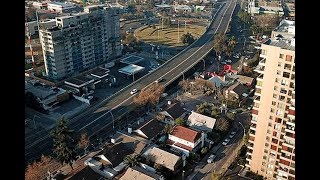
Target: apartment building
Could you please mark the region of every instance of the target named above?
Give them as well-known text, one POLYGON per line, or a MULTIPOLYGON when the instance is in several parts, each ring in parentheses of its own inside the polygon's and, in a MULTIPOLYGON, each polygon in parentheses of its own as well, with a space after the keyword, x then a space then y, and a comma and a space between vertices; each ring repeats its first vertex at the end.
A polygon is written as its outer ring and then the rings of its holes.
POLYGON ((108 8, 102 5, 98 5, 94 6, 88 6, 84 8, 84 12, 58 17, 55 18, 56 26, 49 28, 40 25, 40 39, 42 46, 46 71, 46 75, 49 79, 56 80, 60 80, 66 77, 72 76, 74 74, 91 68, 103 63, 107 63, 121 55, 121 51, 119 29, 120 29, 119 14, 117 9, 108 8))
POLYGON ((252 111, 252 118, 249 133, 249 139, 246 166, 252 171, 264 176, 268 179, 295 180, 295 42, 294 37, 291 32, 286 34, 284 31, 277 33, 278 29, 292 29, 292 23, 287 23, 287 28, 284 27, 286 23, 281 23, 282 28, 278 28, 271 34, 279 34, 270 39, 261 46, 260 62, 255 71, 261 74, 258 76, 254 100, 254 105, 252 111))

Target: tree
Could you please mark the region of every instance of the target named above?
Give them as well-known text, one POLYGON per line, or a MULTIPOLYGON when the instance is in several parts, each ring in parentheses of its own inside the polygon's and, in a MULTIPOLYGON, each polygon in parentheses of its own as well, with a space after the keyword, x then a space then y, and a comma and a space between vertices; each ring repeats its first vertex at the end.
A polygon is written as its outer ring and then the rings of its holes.
POLYGON ((141 106, 147 106, 148 109, 148 111, 150 106, 154 106, 159 102, 161 94, 164 92, 164 86, 160 84, 156 83, 155 83, 148 87, 149 88, 142 89, 138 96, 134 97, 134 98, 133 102, 138 105, 141 106))
MULTIPOLYGON (((167 14, 163 14, 161 18, 161 20, 159 24, 163 24, 163 26, 167 28, 170 27, 171 27, 171 17, 166 15, 167 14)), ((164 13, 166 13, 165 11, 164 13)))
POLYGON ((231 120, 234 120, 235 118, 235 114, 230 112, 227 112, 226 115, 227 118, 231 120))
POLYGON ((240 10, 238 14, 238 16, 242 22, 243 22, 249 25, 253 22, 251 20, 251 16, 248 12, 241 10, 240 10))
POLYGON ((225 51, 227 56, 229 57, 231 56, 233 51, 234 51, 235 45, 237 44, 236 40, 234 36, 230 37, 227 41, 227 45, 225 47, 224 45, 225 51))
POLYGON ((212 106, 211 113, 211 117, 216 118, 216 119, 219 118, 220 114, 221 116, 221 112, 219 108, 214 106, 213 108, 212 106))
POLYGON ((212 105, 211 105, 206 102, 202 103, 201 104, 196 106, 197 108, 196 112, 207 116, 210 116, 211 112, 212 105))
POLYGON ((203 155, 207 153, 208 151, 208 147, 203 147, 201 150, 201 154, 203 154, 203 155))
POLYGON ((82 133, 78 143, 78 147, 84 150, 86 154, 86 149, 87 149, 90 143, 88 136, 87 138, 87 133, 84 133, 83 135, 82 133))
POLYGON ((225 51, 226 47, 226 43, 225 45, 226 40, 226 36, 224 34, 218 33, 220 34, 216 34, 214 38, 213 44, 213 48, 216 53, 216 56, 219 56, 225 51))
POLYGON ((129 165, 129 167, 133 167, 137 165, 141 159, 142 158, 138 155, 136 154, 133 154, 125 156, 123 160, 125 164, 129 165))
POLYGON ((157 113, 155 117, 157 120, 162 121, 165 119, 165 115, 161 113, 157 113))
POLYGON ((27 180, 44 179, 46 176, 48 171, 50 172, 54 171, 57 166, 58 162, 57 162, 53 159, 50 157, 42 155, 40 160, 39 161, 35 161, 31 164, 28 165, 25 172, 25 179, 27 180))
POLYGON ((182 118, 178 118, 175 120, 175 124, 178 125, 185 126, 186 125, 186 121, 182 118))
POLYGON ((76 161, 76 154, 74 149, 75 145, 73 138, 71 136, 74 131, 69 129, 67 126, 67 122, 65 118, 61 118, 57 123, 57 126, 51 132, 52 137, 53 135, 53 147, 54 147, 53 151, 56 156, 57 160, 62 164, 65 164, 63 163, 69 164, 73 170, 72 163, 75 159, 76 161))
POLYGON ((222 176, 221 174, 214 171, 211 175, 211 180, 220 180, 222 176))
POLYGON ((190 88, 190 83, 188 79, 186 80, 183 79, 183 80, 179 82, 179 86, 183 89, 184 92, 188 91, 190 88))
POLYGON ((182 43, 187 44, 189 45, 193 43, 195 39, 194 38, 192 35, 193 34, 187 33, 185 35, 184 33, 181 37, 181 39, 182 43))
POLYGON ((230 124, 228 120, 222 117, 217 119, 215 124, 214 127, 215 129, 222 132, 226 132, 229 128, 230 124))
POLYGON ((163 132, 167 134, 171 133, 171 132, 173 129, 173 125, 171 124, 166 124, 163 130, 163 132))
POLYGON ((154 0, 149 0, 148 4, 148 8, 151 9, 153 9, 155 7, 155 3, 154 0))

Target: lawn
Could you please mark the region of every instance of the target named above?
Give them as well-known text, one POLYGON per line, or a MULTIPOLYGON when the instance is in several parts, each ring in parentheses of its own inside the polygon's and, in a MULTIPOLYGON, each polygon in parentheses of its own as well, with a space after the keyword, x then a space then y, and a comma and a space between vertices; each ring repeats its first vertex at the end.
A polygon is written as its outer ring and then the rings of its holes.
POLYGON ((181 25, 179 29, 179 43, 178 40, 178 30, 177 26, 173 26, 169 28, 163 28, 163 30, 159 29, 159 31, 157 31, 158 26, 155 26, 155 28, 151 27, 147 27, 145 26, 140 28, 135 31, 135 35, 138 39, 147 43, 151 43, 159 45, 161 44, 169 46, 175 46, 173 47, 180 46, 186 46, 180 40, 182 35, 188 33, 188 32, 192 34, 193 35, 195 39, 197 39, 205 32, 206 28, 202 26, 192 25, 185 25, 187 26, 181 25))

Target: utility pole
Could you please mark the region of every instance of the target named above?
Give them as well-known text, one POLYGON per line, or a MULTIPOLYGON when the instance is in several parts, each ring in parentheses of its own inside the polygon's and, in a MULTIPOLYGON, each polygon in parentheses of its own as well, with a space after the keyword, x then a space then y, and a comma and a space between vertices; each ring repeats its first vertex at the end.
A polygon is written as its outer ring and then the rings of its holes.
POLYGON ((180 42, 179 33, 179 19, 178 22, 178 44, 180 42))
POLYGON ((111 118, 112 116, 113 126, 113 130, 115 128, 114 125, 114 117, 112 113, 112 110, 110 110, 111 118))

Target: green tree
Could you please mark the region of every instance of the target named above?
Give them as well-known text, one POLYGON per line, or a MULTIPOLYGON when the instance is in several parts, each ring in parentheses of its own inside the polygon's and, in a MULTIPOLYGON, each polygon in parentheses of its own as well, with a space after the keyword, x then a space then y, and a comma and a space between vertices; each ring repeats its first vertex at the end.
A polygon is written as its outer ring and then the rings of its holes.
POLYGON ((123 160, 125 164, 129 165, 129 167, 133 167, 137 165, 141 159, 140 155, 134 154, 129 155, 125 156, 123 160))
POLYGON ((163 132, 167 134, 171 133, 171 132, 173 129, 173 125, 171 124, 166 124, 163 130, 163 132))
POLYGON ((178 118, 175 120, 175 124, 178 125, 185 126, 186 125, 186 121, 182 118, 178 118))
POLYGON ((220 173, 213 171, 215 172, 212 172, 211 176, 211 180, 219 180, 223 177, 222 176, 220 173))
POLYGON ((235 114, 230 112, 227 112, 226 115, 227 118, 231 120, 234 120, 235 118, 235 114))
POLYGON ((74 131, 68 128, 67 124, 67 120, 65 118, 61 118, 57 123, 57 126, 51 132, 52 137, 53 135, 53 151, 56 156, 57 160, 62 164, 66 163, 67 165, 68 163, 73 170, 72 163, 75 159, 76 161, 75 144, 72 135, 74 131))
POLYGON ((226 55, 230 57, 231 56, 233 51, 234 51, 235 45, 237 44, 236 40, 234 36, 230 37, 227 41, 227 44, 228 45, 224 46, 226 54, 226 55))
POLYGON ((182 43, 190 45, 191 44, 195 41, 194 36, 193 38, 192 34, 188 33, 184 34, 181 36, 181 39, 182 43))
POLYGON ((213 108, 212 106, 211 113, 211 117, 216 118, 216 119, 220 117, 221 113, 220 109, 218 107, 214 106, 213 108))
POLYGON ((211 112, 212 105, 208 104, 210 103, 205 102, 201 104, 196 106, 197 108, 196 112, 207 116, 210 116, 211 112))
POLYGON ((216 56, 220 56, 226 49, 226 36, 224 34, 218 33, 220 34, 216 34, 214 37, 213 46, 214 51, 216 52, 216 56))

